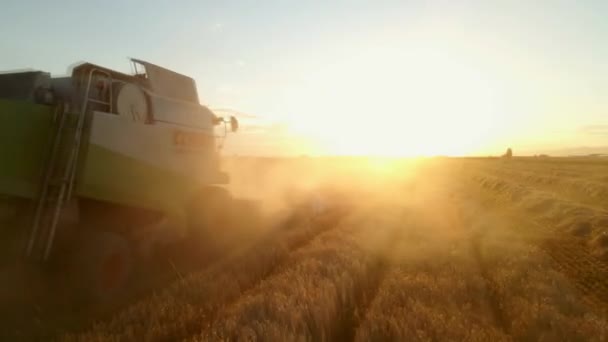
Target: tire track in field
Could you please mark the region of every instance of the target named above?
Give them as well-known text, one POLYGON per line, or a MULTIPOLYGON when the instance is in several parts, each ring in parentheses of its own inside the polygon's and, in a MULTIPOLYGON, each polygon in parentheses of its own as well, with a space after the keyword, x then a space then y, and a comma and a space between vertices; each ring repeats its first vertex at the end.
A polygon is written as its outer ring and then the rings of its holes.
POLYGON ((491 311, 494 320, 496 324, 505 334, 510 335, 511 327, 511 323, 506 317, 505 313, 501 307, 501 303, 500 294, 498 290, 498 286, 492 277, 483 257, 481 250, 481 240, 483 237, 483 232, 478 232, 471 236, 470 240, 473 257, 480 271, 480 275, 484 281, 486 290, 485 295, 491 311))
POLYGON ((379 251, 370 269, 368 277, 369 281, 358 288, 355 294, 355 302, 351 306, 344 308, 342 315, 336 323, 335 332, 331 339, 334 341, 354 341, 359 327, 365 318, 368 310, 377 294, 383 281, 391 268, 390 252, 396 247, 403 236, 403 229, 396 228, 389 237, 387 244, 385 244, 386 251, 379 251))
MULTIPOLYGON (((371 230, 378 224, 366 224, 360 219, 355 218, 335 229, 324 234, 290 257, 290 261, 286 262, 256 287, 248 291, 221 310, 213 323, 205 327, 199 336, 193 336, 195 340, 221 340, 257 339, 286 340, 306 338, 317 340, 348 341, 350 335, 352 341, 358 317, 356 313, 365 311, 367 303, 374 297, 382 276, 381 271, 385 269, 386 260, 380 256, 389 246, 394 230, 391 226, 377 230, 371 230)), ((363 214, 355 217, 368 217, 363 214)))
POLYGON ((337 210, 314 220, 305 216, 293 217, 282 224, 280 228, 248 249, 221 262, 213 265, 202 273, 192 274, 174 284, 163 293, 126 310, 120 313, 107 323, 93 326, 90 330, 76 335, 68 334, 61 337, 67 341, 112 340, 130 340, 134 338, 150 341, 168 341, 179 340, 193 336, 200 332, 202 327, 214 321, 219 311, 229 303, 237 299, 246 291, 254 287, 278 269, 283 262, 293 253, 307 245, 319 236, 335 228, 347 213, 345 210, 337 210), (150 331, 149 326, 156 328, 150 331))
MULTIPOLYGON (((467 233, 468 244, 475 264, 478 269, 480 275, 483 280, 485 291, 482 295, 486 298, 492 318, 495 324, 504 334, 511 335, 511 323, 506 314, 501 306, 501 296, 499 290, 499 286, 494 279, 490 269, 482 252, 482 246, 483 240, 487 231, 483 229, 481 230, 472 230, 467 233)), ((467 211, 466 207, 462 207, 463 203, 475 203, 467 196, 461 196, 457 202, 461 211, 463 212, 467 211)), ((473 227, 479 217, 473 216, 466 219, 465 226, 473 227)), ((478 204, 474 204, 476 207, 478 204)))
POLYGON ((344 300, 347 304, 353 298, 348 279, 352 276, 355 284, 359 284, 361 279, 357 274, 361 264, 357 264, 365 254, 360 244, 361 234, 366 231, 363 225, 341 224, 337 228, 320 235, 309 244, 293 252, 273 273, 229 303, 220 310, 212 323, 202 327, 199 336, 193 335, 190 340, 194 341, 221 340, 289 340, 305 337, 314 340, 326 340, 333 335, 333 328, 340 312, 335 310, 344 300))
MULTIPOLYGON (((255 288, 266 279, 280 272, 292 255, 312 244, 317 239, 338 227, 345 213, 339 212, 337 213, 331 213, 324 217, 322 221, 310 220, 309 224, 316 225, 320 225, 313 234, 302 236, 304 237, 296 239, 291 243, 287 243, 287 252, 279 258, 273 261, 261 275, 252 281, 240 287, 241 293, 230 298, 226 298, 225 302, 217 303, 215 309, 207 313, 204 320, 193 322, 194 324, 182 338, 189 338, 201 332, 200 331, 210 327, 216 323, 223 309, 230 307, 239 301, 240 298, 250 291, 255 288)), ((288 219, 276 233, 280 235, 282 230, 289 230, 301 224, 300 220, 308 218, 303 217, 293 216, 288 219)), ((272 236, 267 241, 263 241, 252 248, 264 248, 266 244, 276 244, 280 237, 272 236)))
POLYGON ((608 265, 604 262, 592 255, 586 250, 586 246, 575 240, 575 238, 564 238, 546 237, 541 243, 541 248, 555 261, 556 269, 569 278, 576 289, 581 293, 583 302, 597 311, 604 314, 608 313, 608 265))
POLYGON ((608 263, 598 258, 589 252, 584 240, 574 236, 570 236, 563 232, 557 232, 533 217, 522 218, 521 209, 516 208, 512 202, 508 204, 518 215, 509 215, 509 219, 513 222, 524 227, 534 226, 537 230, 531 234, 527 232, 532 241, 548 254, 554 262, 554 268, 569 279, 581 296, 581 300, 592 309, 602 314, 608 313, 608 263))

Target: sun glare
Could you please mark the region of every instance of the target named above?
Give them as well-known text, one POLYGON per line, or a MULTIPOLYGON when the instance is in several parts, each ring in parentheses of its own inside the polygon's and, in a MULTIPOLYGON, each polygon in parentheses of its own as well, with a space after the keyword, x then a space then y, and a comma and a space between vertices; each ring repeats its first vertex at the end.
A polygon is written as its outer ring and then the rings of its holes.
POLYGON ((499 84, 470 60, 463 59, 439 48, 426 46, 412 51, 383 51, 368 54, 338 66, 334 65, 310 77, 307 84, 297 90, 299 94, 292 94, 292 100, 299 102, 300 111, 288 116, 288 125, 295 133, 311 139, 321 147, 321 153, 348 155, 418 156, 439 155, 465 155, 481 151, 500 133, 502 118, 499 84), (352 70, 359 70, 358 75, 353 75, 352 70))

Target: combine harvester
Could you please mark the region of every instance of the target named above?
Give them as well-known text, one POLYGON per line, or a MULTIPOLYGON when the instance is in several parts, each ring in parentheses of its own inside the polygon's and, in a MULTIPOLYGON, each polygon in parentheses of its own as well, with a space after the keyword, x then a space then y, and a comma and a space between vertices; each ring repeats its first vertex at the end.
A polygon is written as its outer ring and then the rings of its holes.
POLYGON ((133 59, 134 75, 126 74, 88 63, 74 67, 70 77, 51 77, 49 73, 36 71, 0 74, 0 227, 3 231, 0 266, 5 266, 15 258, 28 261, 23 264, 75 279, 89 301, 100 303, 108 300, 122 291, 138 260, 155 253, 157 247, 178 241, 203 240, 214 215, 230 215, 230 195, 220 185, 229 183, 228 175, 220 171, 218 151, 228 130, 237 131, 238 123, 234 117, 224 120, 200 104, 194 79, 144 61, 133 59), (223 135, 214 136, 214 126, 223 125, 223 135))

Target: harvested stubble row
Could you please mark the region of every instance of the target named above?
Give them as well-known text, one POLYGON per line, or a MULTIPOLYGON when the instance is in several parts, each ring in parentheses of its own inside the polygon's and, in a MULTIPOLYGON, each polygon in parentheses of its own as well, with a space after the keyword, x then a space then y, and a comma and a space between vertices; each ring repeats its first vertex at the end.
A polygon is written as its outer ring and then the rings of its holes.
MULTIPOLYGON (((594 214, 592 210, 575 210, 578 206, 557 200, 547 199, 551 205, 542 207, 528 205, 536 203, 533 195, 530 201, 521 200, 516 202, 492 190, 491 184, 500 184, 483 177, 476 180, 487 181, 485 185, 474 180, 469 182, 465 180, 462 184, 468 184, 468 190, 471 201, 486 203, 501 198, 485 209, 489 211, 499 212, 500 218, 496 218, 492 222, 499 222, 506 226, 503 230, 512 232, 517 238, 526 240, 531 244, 535 245, 544 258, 550 257, 549 271, 553 270, 561 273, 577 291, 579 300, 586 303, 589 309, 602 316, 608 313, 608 265, 607 261, 608 245, 601 239, 606 236, 601 230, 605 226, 606 218, 602 215, 594 214), (556 203, 552 202, 562 203, 559 210, 553 209, 542 215, 537 211, 541 209, 546 210, 556 203)), ((503 189, 500 191, 508 193, 510 191, 503 189)))
POLYGON ((590 206, 574 201, 570 201, 563 197, 558 197, 551 192, 543 191, 532 185, 525 185, 493 176, 481 174, 473 177, 473 181, 486 190, 493 192, 494 197, 498 200, 502 200, 508 204, 515 204, 519 206, 533 214, 543 215, 554 218, 572 213, 582 213, 599 216, 608 215, 608 212, 596 206, 590 206))
POLYGON ((396 249, 401 252, 394 255, 394 267, 389 271, 356 334, 357 341, 384 340, 428 341, 433 340, 470 340, 474 341, 525 340, 569 341, 576 340, 602 341, 608 337, 607 319, 593 314, 582 300, 581 295, 563 275, 553 269, 554 263, 538 246, 528 243, 510 230, 509 221, 480 207, 475 196, 458 196, 459 214, 453 224, 460 227, 462 234, 428 234, 434 230, 418 229, 415 234, 407 233, 396 249))
POLYGON ((607 180, 604 176, 608 173, 608 164, 600 158, 595 160, 589 159, 585 160, 568 158, 554 158, 543 161, 534 161, 533 159, 525 158, 527 159, 499 160, 493 160, 482 161, 478 164, 480 167, 489 166, 502 168, 512 170, 531 172, 542 174, 546 174, 563 177, 568 177, 584 179, 607 180))
MULTIPOLYGON (((478 258, 492 285, 507 328, 511 335, 518 340, 596 340, 601 341, 608 338, 608 321, 606 315, 605 299, 608 286, 606 279, 606 267, 601 261, 588 253, 585 247, 577 244, 575 239, 557 234, 549 234, 530 216, 518 211, 505 211, 503 206, 485 208, 490 214, 483 220, 477 215, 471 215, 481 236, 476 243, 478 258)), ((476 193, 475 187, 468 187, 469 202, 483 202, 488 193, 476 193)))
POLYGON ((587 204, 593 206, 606 206, 608 203, 608 184, 605 182, 600 182, 584 178, 577 178, 558 176, 553 176, 541 173, 528 172, 515 170, 500 169, 495 166, 482 171, 484 174, 496 177, 506 181, 515 182, 520 185, 524 184, 534 188, 557 196, 587 204))
POLYGON ((370 221, 368 213, 367 219, 356 216, 342 223, 339 229, 333 230, 317 238, 310 244, 290 256, 281 271, 264 280, 255 288, 245 293, 235 302, 220 313, 214 323, 204 328, 200 335, 192 339, 197 341, 220 340, 308 341, 346 340, 351 336, 357 316, 356 311, 363 309, 370 293, 373 293, 377 274, 374 269, 385 256, 398 224, 403 222, 401 215, 395 215, 390 219, 376 218, 370 221))
POLYGON ((493 234, 484 237, 479 246, 481 258, 488 275, 492 280, 498 303, 503 313, 510 335, 516 340, 543 341, 605 341, 608 337, 608 322, 605 316, 597 316, 586 303, 582 293, 576 288, 574 283, 562 273, 558 272, 558 265, 538 246, 519 240, 508 232, 508 228, 489 227, 493 234))
POLYGON ((528 186, 524 186, 486 175, 477 175, 472 178, 471 186, 478 186, 490 193, 486 196, 500 202, 506 208, 513 208, 524 212, 529 215, 530 220, 539 222, 544 227, 550 228, 546 233, 552 233, 559 234, 568 233, 572 238, 577 239, 583 248, 604 262, 608 261, 608 211, 600 207, 590 207, 580 203, 564 200, 528 186))
POLYGON ((469 238, 470 234, 463 221, 465 214, 458 208, 452 208, 456 213, 451 219, 441 222, 434 220, 418 221, 406 228, 392 255, 392 267, 381 284, 376 295, 355 334, 355 341, 421 341, 444 340, 495 341, 508 340, 508 337, 497 323, 488 298, 488 288, 477 261, 471 251, 469 238))
POLYGON ((304 217, 249 249, 213 266, 204 272, 191 274, 172 285, 160 293, 127 308, 113 317, 110 321, 96 324, 86 331, 76 334, 65 334, 61 339, 65 341, 160 341, 179 340, 200 332, 201 326, 206 322, 213 321, 215 313, 226 304, 236 299, 245 291, 273 272, 290 254, 322 232, 334 227, 344 213, 338 209, 315 218, 304 217))

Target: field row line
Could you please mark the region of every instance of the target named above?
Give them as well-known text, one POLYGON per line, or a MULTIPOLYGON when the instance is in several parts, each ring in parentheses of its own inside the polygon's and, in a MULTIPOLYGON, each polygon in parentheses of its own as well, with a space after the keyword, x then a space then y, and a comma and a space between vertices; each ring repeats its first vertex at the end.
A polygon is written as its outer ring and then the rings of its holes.
POLYGON ((488 177, 499 178, 502 182, 506 179, 518 181, 519 184, 524 183, 531 187, 537 188, 548 194, 558 194, 565 195, 569 198, 585 203, 585 205, 599 209, 603 208, 603 206, 598 206, 598 203, 608 203, 608 184, 594 182, 574 180, 569 180, 557 177, 542 175, 535 173, 531 173, 528 175, 523 175, 516 171, 512 172, 498 169, 493 170, 483 171, 483 174, 488 177))
MULTIPOLYGON (((471 245, 468 240, 469 232, 460 232, 453 236, 446 237, 444 230, 454 227, 432 227, 436 222, 418 218, 418 221, 410 225, 402 232, 384 276, 379 285, 376 296, 371 302, 361 323, 356 330, 355 341, 384 340, 487 340, 497 341, 510 340, 496 323, 502 314, 494 312, 486 299, 491 298, 492 287, 479 271, 479 264, 471 250, 471 245)), ((447 205, 457 206, 458 199, 447 205)))
POLYGON ((213 320, 215 315, 225 304, 237 298, 246 290, 253 287, 270 274, 292 253, 305 246, 320 235, 336 226, 345 213, 341 212, 330 212, 315 218, 303 217, 247 250, 213 266, 203 272, 191 274, 175 283, 164 291, 125 309, 113 317, 110 321, 97 324, 87 331, 76 335, 70 334, 62 336, 65 341, 88 341, 92 340, 121 341, 141 340, 146 341, 162 341, 183 339, 199 332, 201 325, 213 320))
MULTIPOLYGON (((522 227, 534 226, 533 231, 538 231, 540 234, 528 235, 536 237, 532 239, 554 260, 556 268, 570 279, 582 296, 582 300, 600 313, 608 313, 608 264, 587 251, 585 241, 575 236, 568 236, 564 238, 555 238, 554 234, 568 234, 563 232, 557 232, 546 225, 540 219, 521 213, 521 209, 515 208, 511 202, 509 209, 515 213, 508 215, 510 222, 522 227), (594 275, 591 279, 586 275, 594 275)), ((479 187, 485 191, 489 190, 479 187)))
POLYGON ((264 280, 257 286, 244 294, 233 303, 221 311, 213 325, 206 327, 194 340, 232 340, 251 339, 274 340, 334 340, 347 341, 352 340, 361 315, 366 309, 367 304, 374 296, 385 266, 384 255, 395 235, 393 227, 375 223, 364 215, 343 222, 340 227, 321 236, 305 247, 290 255, 289 259, 280 270, 264 280))

